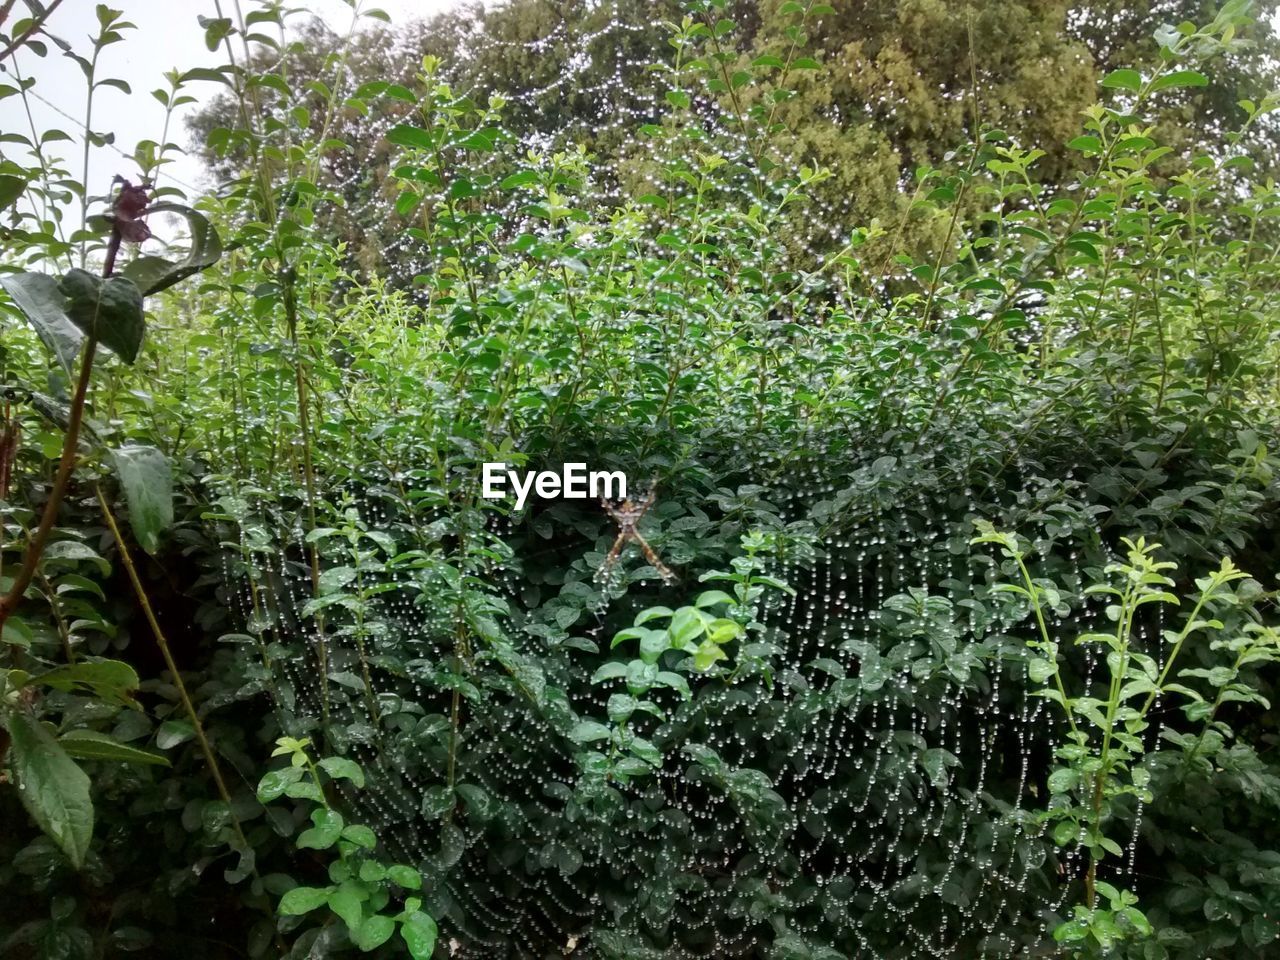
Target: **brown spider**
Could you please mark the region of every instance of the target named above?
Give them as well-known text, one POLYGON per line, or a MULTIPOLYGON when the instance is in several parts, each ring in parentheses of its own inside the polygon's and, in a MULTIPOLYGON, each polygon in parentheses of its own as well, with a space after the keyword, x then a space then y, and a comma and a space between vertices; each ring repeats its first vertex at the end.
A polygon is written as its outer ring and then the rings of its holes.
POLYGON ((615 505, 604 499, 600 501, 607 514, 618 524, 619 532, 598 573, 599 579, 608 579, 623 549, 628 542, 635 542, 650 565, 654 567, 666 583, 672 583, 678 578, 660 559, 638 530, 638 523, 656 500, 656 485, 651 485, 643 500, 637 501, 628 498, 619 505, 615 505))

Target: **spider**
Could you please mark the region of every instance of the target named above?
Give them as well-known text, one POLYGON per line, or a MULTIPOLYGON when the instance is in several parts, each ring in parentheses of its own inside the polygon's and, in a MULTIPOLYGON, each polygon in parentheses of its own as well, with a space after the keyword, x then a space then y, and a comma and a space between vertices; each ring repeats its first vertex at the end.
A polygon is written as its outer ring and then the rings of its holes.
POLYGON ((627 542, 635 542, 650 565, 654 567, 666 583, 673 583, 677 577, 661 560, 637 529, 638 523, 655 501, 656 495, 656 485, 652 485, 643 500, 637 501, 628 498, 619 505, 615 505, 604 499, 600 501, 607 514, 618 524, 619 532, 598 573, 599 579, 607 579, 627 542))

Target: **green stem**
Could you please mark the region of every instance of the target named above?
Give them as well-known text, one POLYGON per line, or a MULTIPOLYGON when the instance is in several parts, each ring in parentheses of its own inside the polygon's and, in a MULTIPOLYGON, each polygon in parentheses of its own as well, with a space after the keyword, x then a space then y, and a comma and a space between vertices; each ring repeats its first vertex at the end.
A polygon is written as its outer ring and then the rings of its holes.
POLYGON ((1078 729, 1074 720, 1058 666, 1056 650, 1050 638, 1039 600, 1040 592, 1033 582, 1022 555, 1015 552, 1015 559, 1028 590, 1046 652, 1051 654, 1054 678, 1068 723, 1073 734, 1078 734, 1078 729))

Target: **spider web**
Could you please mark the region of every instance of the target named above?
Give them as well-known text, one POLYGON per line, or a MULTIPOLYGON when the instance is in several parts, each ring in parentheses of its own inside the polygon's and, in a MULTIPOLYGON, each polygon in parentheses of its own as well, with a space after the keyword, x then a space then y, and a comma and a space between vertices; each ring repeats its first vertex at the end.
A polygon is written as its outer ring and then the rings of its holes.
MULTIPOLYGON (((1032 412, 1005 417, 1026 429, 978 448, 988 401, 960 402, 883 442, 873 410, 916 411, 922 387, 938 376, 907 359, 873 400, 853 388, 829 398, 849 412, 794 446, 828 455, 779 460, 791 439, 760 430, 727 451, 705 446, 670 472, 727 477, 711 486, 665 482, 641 530, 682 582, 662 589, 632 543, 620 555, 618 576, 603 585, 592 582, 616 532, 594 505, 497 517, 482 534, 494 545, 489 584, 512 649, 450 677, 458 615, 403 588, 371 598, 372 696, 365 690, 358 644, 302 613, 312 598, 305 505, 292 488, 257 478, 224 486, 242 550, 228 553, 227 578, 245 620, 273 646, 273 693, 283 728, 321 735, 365 765, 370 785, 347 798, 395 858, 420 866, 428 879, 427 908, 440 919, 452 955, 463 957, 936 957, 1012 954, 1047 931, 1064 905, 1067 884, 1048 882, 1044 845, 1028 842, 1055 736, 1047 704, 1031 695, 1022 662, 1008 654, 1026 625, 972 586, 983 582, 982 550, 968 547, 971 515, 998 512, 1003 500, 1054 495, 1033 457, 1032 412), (681 544, 680 530, 700 516, 730 517, 747 500, 780 531, 802 526, 815 532, 810 555, 779 560, 770 572, 797 588, 761 607, 762 632, 783 649, 772 681, 701 688, 661 768, 596 807, 579 795, 578 748, 563 734, 563 707, 580 716, 603 717, 607 693, 587 681, 612 632, 628 625, 639 601, 686 603, 706 560, 681 544), (538 705, 523 693, 536 661, 542 683, 565 690, 566 704, 538 705), (1026 488, 1004 477, 982 489, 982 467, 1008 461, 1026 488), (327 646, 327 682, 318 681, 320 644, 327 646), (386 667, 376 651, 395 651, 403 667, 386 667), (553 630, 546 617, 576 614, 553 630)), ((642 65, 622 62, 595 88, 578 84, 597 57, 613 63, 628 33, 652 27, 615 2, 589 35, 571 36, 569 25, 509 49, 524 56, 569 43, 578 51, 554 83, 514 98, 530 110, 561 94, 599 98, 589 131, 630 132, 664 110, 631 82, 642 65)), ((374 530, 393 519, 422 538, 397 542, 395 552, 441 550, 432 526, 449 513, 439 505, 475 479, 462 471, 442 486, 412 461, 397 477, 369 468, 364 487, 346 491, 349 515, 374 530), (410 524, 403 499, 385 495, 394 480, 422 499, 410 524)), ((847 227, 845 210, 819 206, 792 255, 820 263, 847 227)), ((587 130, 573 124, 525 143, 549 153, 573 144, 587 130)), ((1054 618, 1054 630, 1086 629, 1098 612, 1085 607, 1054 618)), ((623 188, 604 174, 587 190, 590 201, 616 203, 623 188)), ((417 273, 438 268, 406 239, 401 253, 417 273)), ((785 389, 830 387, 799 373, 778 372, 785 389)), ((713 115, 707 119, 720 143, 746 145, 713 115)), ((484 411, 452 400, 451 417, 482 419, 484 411)), ((1058 871, 1078 876, 1081 864, 1064 852, 1058 871)), ((411 572, 386 575, 407 588, 411 572)), ((498 216, 522 218, 515 202, 498 216)))

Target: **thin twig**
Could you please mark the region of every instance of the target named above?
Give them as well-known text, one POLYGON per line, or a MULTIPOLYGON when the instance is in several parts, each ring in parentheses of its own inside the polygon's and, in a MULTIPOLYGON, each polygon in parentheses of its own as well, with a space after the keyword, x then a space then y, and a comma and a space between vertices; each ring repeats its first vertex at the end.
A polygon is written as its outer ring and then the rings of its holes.
MULTIPOLYGON (((0 51, 0 61, 3 61, 23 46, 33 35, 41 30, 50 16, 57 8, 63 0, 54 0, 41 15, 34 19, 31 25, 22 34, 11 41, 9 45, 0 51)), ((13 2, 6 5, 4 12, 6 16, 13 2)), ((0 16, 0 23, 4 18, 0 16)))

